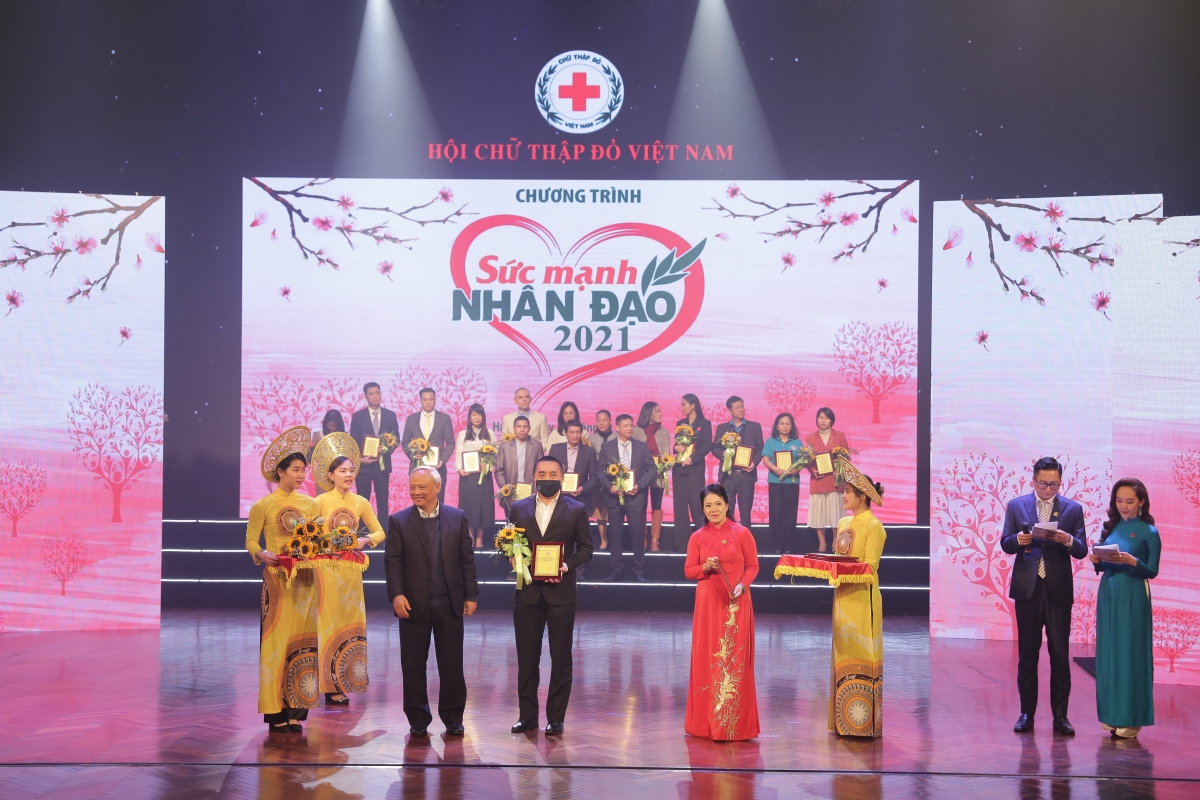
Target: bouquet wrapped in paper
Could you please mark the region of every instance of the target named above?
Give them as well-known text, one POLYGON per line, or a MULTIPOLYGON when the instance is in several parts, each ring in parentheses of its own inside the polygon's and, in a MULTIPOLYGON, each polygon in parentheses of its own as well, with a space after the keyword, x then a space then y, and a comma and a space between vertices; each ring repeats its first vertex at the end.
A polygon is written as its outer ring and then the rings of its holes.
POLYGON ((496 553, 504 557, 512 559, 513 571, 516 575, 516 585, 519 590, 533 581, 530 571, 531 551, 528 540, 524 535, 524 529, 516 527, 510 523, 502 528, 497 534, 495 539, 496 553))
POLYGON ((383 432, 380 436, 379 449, 378 447, 381 471, 386 471, 387 467, 386 456, 395 451, 398 446, 398 441, 396 435, 390 432, 383 432))
POLYGON ((721 472, 725 474, 731 474, 733 465, 733 459, 741 439, 740 435, 730 430, 721 436, 720 443, 724 449, 721 472))
POLYGON ((505 484, 495 493, 494 498, 500 505, 504 509, 506 516, 511 513, 511 507, 515 497, 516 487, 512 484, 505 484))
POLYGON ((609 475, 614 478, 614 484, 617 488, 618 499, 621 505, 625 505, 625 493, 630 488, 629 484, 629 480, 631 476, 630 470, 618 462, 612 462, 607 469, 609 475))
POLYGON ((680 453, 680 458, 687 454, 687 449, 693 444, 695 432, 692 426, 685 424, 681 424, 676 426, 674 433, 674 444, 686 449, 680 453))
POLYGON ((498 452, 496 445, 488 443, 482 446, 479 451, 480 467, 478 482, 481 485, 484 478, 493 471, 498 452))
POLYGON ((677 458, 671 454, 667 454, 654 458, 655 465, 661 482, 662 482, 664 491, 669 493, 670 489, 669 476, 670 471, 677 464, 677 458))
POLYGON ((415 467, 423 459, 429 451, 430 445, 428 441, 421 437, 412 439, 407 445, 406 450, 415 467))

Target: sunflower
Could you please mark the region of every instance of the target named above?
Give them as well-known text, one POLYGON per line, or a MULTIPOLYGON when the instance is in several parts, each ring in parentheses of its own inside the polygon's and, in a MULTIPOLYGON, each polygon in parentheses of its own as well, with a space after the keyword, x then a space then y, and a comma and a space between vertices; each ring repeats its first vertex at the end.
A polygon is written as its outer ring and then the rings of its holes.
POLYGON ((512 441, 516 438, 515 433, 508 432, 502 434, 501 441, 504 442, 508 442, 512 441))
POLYGON ((313 522, 306 522, 304 525, 304 532, 306 536, 311 537, 315 536, 318 532, 319 528, 317 524, 313 522))
POLYGON ((489 454, 493 454, 497 452, 497 448, 493 445, 489 444, 484 444, 480 449, 481 453, 489 454))
POLYGON ((293 536, 288 542, 286 548, 286 552, 290 553, 297 552, 304 541, 299 536, 293 536))
POLYGON ((298 550, 300 558, 305 559, 311 557, 314 553, 312 544, 306 541, 304 541, 299 544, 298 550))
POLYGON ((317 542, 317 546, 321 552, 329 552, 333 550, 333 541, 331 537, 327 536, 321 536, 317 542))
POLYGON ((668 454, 660 457, 660 461, 663 465, 672 466, 677 462, 676 456, 668 454))
POLYGON ((677 435, 694 436, 694 430, 691 426, 684 424, 679 424, 675 430, 675 434, 677 435))
POLYGON ((614 463, 609 465, 608 470, 608 474, 615 477, 620 473, 620 466, 614 463))
POLYGON ((501 488, 500 493, 502 497, 508 497, 512 495, 514 491, 513 485, 509 484, 501 488))
POLYGON ((395 448, 397 441, 395 435, 389 432, 384 432, 381 436, 382 443, 389 448, 395 448))

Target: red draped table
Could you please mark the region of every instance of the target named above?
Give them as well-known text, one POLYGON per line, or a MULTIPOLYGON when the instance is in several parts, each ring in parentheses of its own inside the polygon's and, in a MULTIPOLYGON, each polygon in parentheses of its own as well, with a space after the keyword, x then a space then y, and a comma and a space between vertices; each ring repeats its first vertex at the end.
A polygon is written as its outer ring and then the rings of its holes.
POLYGON ((830 585, 836 587, 844 583, 870 583, 874 574, 870 563, 838 559, 834 560, 814 556, 783 555, 779 560, 774 572, 774 577, 778 580, 784 576, 817 578, 827 580, 830 585))

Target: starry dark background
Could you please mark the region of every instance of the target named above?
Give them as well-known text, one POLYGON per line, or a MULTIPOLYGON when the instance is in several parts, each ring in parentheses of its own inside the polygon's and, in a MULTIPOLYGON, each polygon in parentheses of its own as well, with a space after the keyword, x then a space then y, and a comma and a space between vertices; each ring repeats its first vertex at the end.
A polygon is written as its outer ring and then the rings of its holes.
MULTIPOLYGON (((246 175, 323 176, 332 174, 366 1, 244 0, 5 0, 0 5, 0 190, 161 194, 167 197, 165 517, 225 518, 236 516, 240 362, 241 179, 246 175)), ((919 178, 922 221, 931 217, 934 199, 1162 192, 1170 215, 1200 214, 1200 2, 1119 0, 983 1, 725 0, 783 165, 779 179, 919 178)), ((530 94, 535 75, 551 57, 569 49, 593 49, 617 64, 627 83, 626 104, 616 124, 585 141, 651 142, 665 136, 697 0, 530 2, 394 0, 393 6, 443 137, 476 142, 553 142, 559 135, 538 116, 530 94)), ((523 162, 444 165, 445 178, 653 177, 645 164, 570 164, 523 162)), ((928 336, 930 313, 930 227, 925 224, 921 242, 921 430, 928 431, 928 336)), ((738 163, 695 165, 694 178, 738 177, 738 163)), ((928 454, 922 453, 920 490, 928 492, 928 454)))

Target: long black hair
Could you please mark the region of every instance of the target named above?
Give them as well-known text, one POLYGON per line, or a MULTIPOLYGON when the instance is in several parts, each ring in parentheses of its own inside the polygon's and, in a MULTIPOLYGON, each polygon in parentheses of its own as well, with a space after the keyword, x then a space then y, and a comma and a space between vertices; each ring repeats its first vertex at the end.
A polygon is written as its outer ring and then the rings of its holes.
POLYGON ((653 410, 660 405, 653 401, 645 401, 642 407, 636 422, 637 427, 644 429, 650 424, 653 410))
POLYGON ((329 409, 323 417, 321 432, 323 436, 333 432, 346 432, 344 417, 338 409, 329 409), (336 425, 331 431, 329 426, 331 422, 335 422, 336 425))
POLYGON ((476 439, 470 417, 471 414, 478 413, 481 417, 480 433, 479 440, 484 441, 492 439, 491 435, 487 428, 486 412, 482 404, 478 403, 474 403, 470 406, 467 417, 464 441, 473 441, 476 439))
POLYGON ((276 480, 279 481, 281 471, 286 471, 294 461, 299 460, 307 466, 308 460, 304 453, 299 452, 295 452, 285 456, 278 461, 275 468, 276 480))
POLYGON ((721 484, 713 483, 705 486, 702 491, 701 502, 710 494, 720 497, 728 506, 729 502, 727 490, 721 484))
POLYGON ((1101 544, 1105 541, 1122 519, 1116 505, 1117 490, 1124 487, 1132 488, 1142 504, 1139 510, 1138 519, 1150 525, 1154 525, 1154 519, 1150 512, 1150 502, 1147 490, 1143 482, 1136 478, 1126 477, 1115 482, 1112 488, 1108 513, 1108 519, 1102 526, 1101 544))
POLYGON ((798 434, 795 421, 791 413, 787 412, 783 412, 778 414, 773 424, 771 434, 772 438, 780 440, 779 425, 780 421, 785 417, 789 419, 792 427, 789 435, 789 439, 796 439, 798 434))
POLYGON ((561 405, 558 416, 557 430, 560 435, 565 435, 566 431, 566 424, 567 420, 564 417, 565 412, 568 407, 574 410, 576 421, 581 419, 579 410, 577 405, 571 401, 567 401, 561 405))
POLYGON ((693 393, 687 393, 682 396, 682 399, 693 405, 697 420, 705 420, 703 408, 697 395, 693 393))

